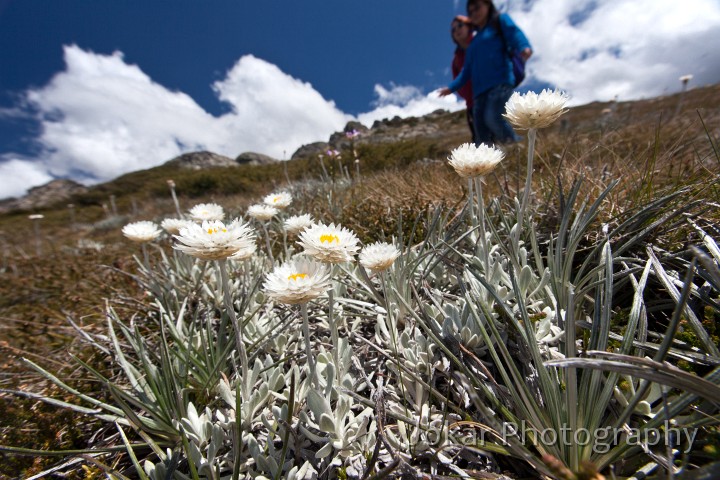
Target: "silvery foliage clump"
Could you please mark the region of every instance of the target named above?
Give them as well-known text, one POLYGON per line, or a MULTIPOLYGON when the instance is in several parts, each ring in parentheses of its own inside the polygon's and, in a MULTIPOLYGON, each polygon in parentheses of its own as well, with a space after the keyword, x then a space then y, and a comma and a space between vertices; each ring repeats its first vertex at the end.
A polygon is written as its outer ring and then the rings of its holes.
MULTIPOLYGON (((472 194, 461 215, 439 208, 427 215, 424 239, 396 237, 402 252, 390 269, 373 275, 354 263, 338 264, 333 276, 334 319, 328 317, 328 295, 306 304, 311 326, 310 339, 304 337, 299 309, 272 302, 262 289, 262 280, 274 265, 262 250, 243 261, 228 260, 232 308, 242 329, 249 362, 247 378, 242 377, 233 329, 223 297, 219 264, 195 259, 159 244, 148 262, 138 260, 137 282, 148 294, 148 307, 124 319, 109 305, 106 312, 109 334, 85 339, 114 360, 110 375, 86 367, 110 391, 112 400, 98 400, 74 390, 38 366, 32 365, 50 380, 80 397, 91 409, 66 405, 115 425, 140 478, 247 478, 266 479, 362 478, 382 471, 397 474, 427 471, 463 474, 459 461, 476 470, 501 471, 492 455, 501 455, 534 468, 539 475, 553 476, 557 463, 576 473, 589 463, 599 470, 633 454, 662 467, 673 464, 666 451, 632 447, 622 438, 606 453, 564 445, 533 445, 497 435, 506 423, 528 422, 538 428, 594 429, 608 426, 653 428, 669 416, 686 425, 710 422, 711 415, 688 414, 686 407, 702 398, 693 392, 668 393, 660 383, 685 378, 674 370, 672 380, 652 374, 657 365, 632 363, 650 353, 657 364, 666 358, 688 358, 702 365, 720 357, 706 340, 700 353, 649 336, 645 295, 651 275, 673 293, 673 319, 687 316, 690 327, 702 341, 704 330, 687 305, 688 298, 717 299, 717 246, 712 238, 703 237, 710 255, 698 253, 710 294, 691 285, 683 271, 666 268, 651 250, 645 259, 629 252, 644 239, 631 232, 643 213, 619 225, 578 254, 612 185, 593 202, 579 201, 579 182, 568 192, 557 232, 536 233, 534 214, 518 201, 491 200, 480 222, 472 194), (624 376, 562 364, 597 355, 599 350, 634 367, 624 376), (610 329, 617 284, 634 292, 624 337, 616 338, 610 329), (341 331, 338 345, 333 346, 329 331, 332 319, 341 331), (312 376, 304 346, 310 340, 316 371, 312 376), (130 437, 131 431, 152 449, 150 454, 130 437), (478 436, 479 428, 496 434, 478 436), (669 409, 654 402, 661 397, 669 409)), ((267 224, 281 263, 294 254, 278 217, 267 224)), ((652 209, 671 208, 678 195, 658 199, 652 209)), ((703 380, 717 386, 720 376, 715 369, 703 380)), ((663 334, 672 338, 680 320, 674 320, 663 334)), ((683 264, 692 274, 696 261, 683 264)), ((602 366, 606 360, 590 358, 602 366)))

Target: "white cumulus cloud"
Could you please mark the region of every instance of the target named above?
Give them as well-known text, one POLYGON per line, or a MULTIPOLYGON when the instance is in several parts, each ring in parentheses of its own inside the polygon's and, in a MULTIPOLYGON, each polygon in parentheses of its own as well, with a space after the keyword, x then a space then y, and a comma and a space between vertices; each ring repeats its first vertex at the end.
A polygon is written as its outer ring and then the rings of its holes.
POLYGON ((358 121, 369 127, 376 120, 398 116, 402 118, 425 115, 439 109, 454 111, 465 108, 465 103, 457 100, 454 96, 440 97, 436 91, 424 95, 418 87, 392 85, 389 90, 379 84, 374 87, 376 98, 374 102, 375 109, 358 115, 358 121))
POLYGON ((720 3, 716 0, 605 0, 532 0, 523 2, 508 1, 509 13, 523 29, 533 44, 535 55, 528 64, 530 80, 559 87, 572 95, 572 104, 582 104, 597 100, 606 101, 617 97, 621 100, 647 98, 678 91, 681 85, 678 79, 683 74, 694 74, 693 84, 703 85, 717 82, 720 77, 720 50, 715 46, 720 32, 720 3))
POLYGON ((35 162, 27 161, 20 159, 14 158, 0 163, 0 197, 15 197, 23 195, 29 187, 45 184, 53 179, 42 165, 35 162))
MULTIPOLYGON (((41 151, 37 158, 20 158, 8 153, 0 155, 3 179, 0 185, 0 198, 22 195, 27 189, 59 177, 70 178, 88 184, 109 180, 125 173, 158 165, 187 151, 207 150, 231 157, 246 151, 263 153, 279 159, 290 155, 303 144, 326 140, 354 117, 344 113, 307 83, 287 75, 274 65, 250 55, 241 57, 223 79, 211 85, 218 98, 230 106, 229 112, 219 116, 208 113, 185 93, 170 90, 155 82, 137 66, 125 63, 121 52, 105 55, 86 51, 76 46, 65 46, 64 51, 66 69, 55 75, 47 85, 26 92, 26 102, 32 107, 40 124, 40 134, 35 140, 41 151)), ((461 105, 452 99, 439 99, 432 94, 424 95, 417 88, 393 85, 389 90, 376 85, 377 109, 359 117, 361 121, 371 124, 374 120, 390 116, 424 115, 438 108, 455 109, 461 105)), ((16 116, 27 112, 6 110, 5 115, 16 116)))

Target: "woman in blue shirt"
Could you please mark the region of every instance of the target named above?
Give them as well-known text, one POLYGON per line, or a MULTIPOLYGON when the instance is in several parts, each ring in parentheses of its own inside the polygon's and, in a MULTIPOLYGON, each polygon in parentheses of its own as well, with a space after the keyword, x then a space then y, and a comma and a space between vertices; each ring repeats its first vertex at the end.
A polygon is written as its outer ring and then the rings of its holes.
POLYGON ((518 51, 525 61, 532 55, 530 43, 524 34, 507 14, 499 14, 491 0, 467 0, 467 13, 476 30, 476 34, 467 49, 463 69, 454 81, 440 91, 441 97, 455 92, 468 82, 471 82, 474 97, 473 104, 473 119, 476 145, 512 142, 518 139, 512 128, 502 115, 505 110, 505 104, 512 93, 515 82, 509 51, 518 51))

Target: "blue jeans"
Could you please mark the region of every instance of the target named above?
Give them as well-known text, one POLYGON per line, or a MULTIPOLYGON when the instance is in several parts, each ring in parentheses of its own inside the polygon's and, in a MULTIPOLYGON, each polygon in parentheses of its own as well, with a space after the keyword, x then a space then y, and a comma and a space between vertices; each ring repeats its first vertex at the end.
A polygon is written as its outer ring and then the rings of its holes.
POLYGON ((505 143, 516 142, 521 139, 514 131, 510 125, 502 115, 505 113, 505 105, 512 94, 513 90, 512 86, 505 84, 501 84, 477 95, 474 99, 473 110, 473 123, 475 134, 475 144, 484 143, 488 145, 492 145, 498 143, 505 143))

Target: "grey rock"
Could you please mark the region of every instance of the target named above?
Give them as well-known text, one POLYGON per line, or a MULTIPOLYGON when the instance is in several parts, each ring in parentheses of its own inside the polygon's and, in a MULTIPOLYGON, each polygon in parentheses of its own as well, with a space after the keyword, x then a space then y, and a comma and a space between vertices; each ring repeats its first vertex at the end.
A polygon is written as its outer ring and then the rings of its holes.
POLYGON ((192 152, 181 155, 165 163, 165 165, 174 166, 186 169, 200 170, 205 168, 224 167, 235 167, 239 165, 234 159, 221 155, 206 151, 201 151, 199 152, 192 152))
POLYGON ((302 158, 311 157, 316 157, 320 154, 324 154, 330 147, 329 143, 325 142, 316 142, 302 146, 292 154, 291 160, 302 158))
POLYGON ((236 164, 245 165, 265 165, 272 164, 278 162, 278 160, 274 158, 267 155, 262 154, 253 152, 244 152, 237 156, 235 160, 236 164))
POLYGON ((43 208, 70 199, 73 195, 83 193, 87 191, 86 187, 74 181, 66 179, 55 179, 43 185, 29 189, 26 195, 18 199, 10 199, 0 202, 0 213, 16 210, 30 210, 38 208, 43 208))

